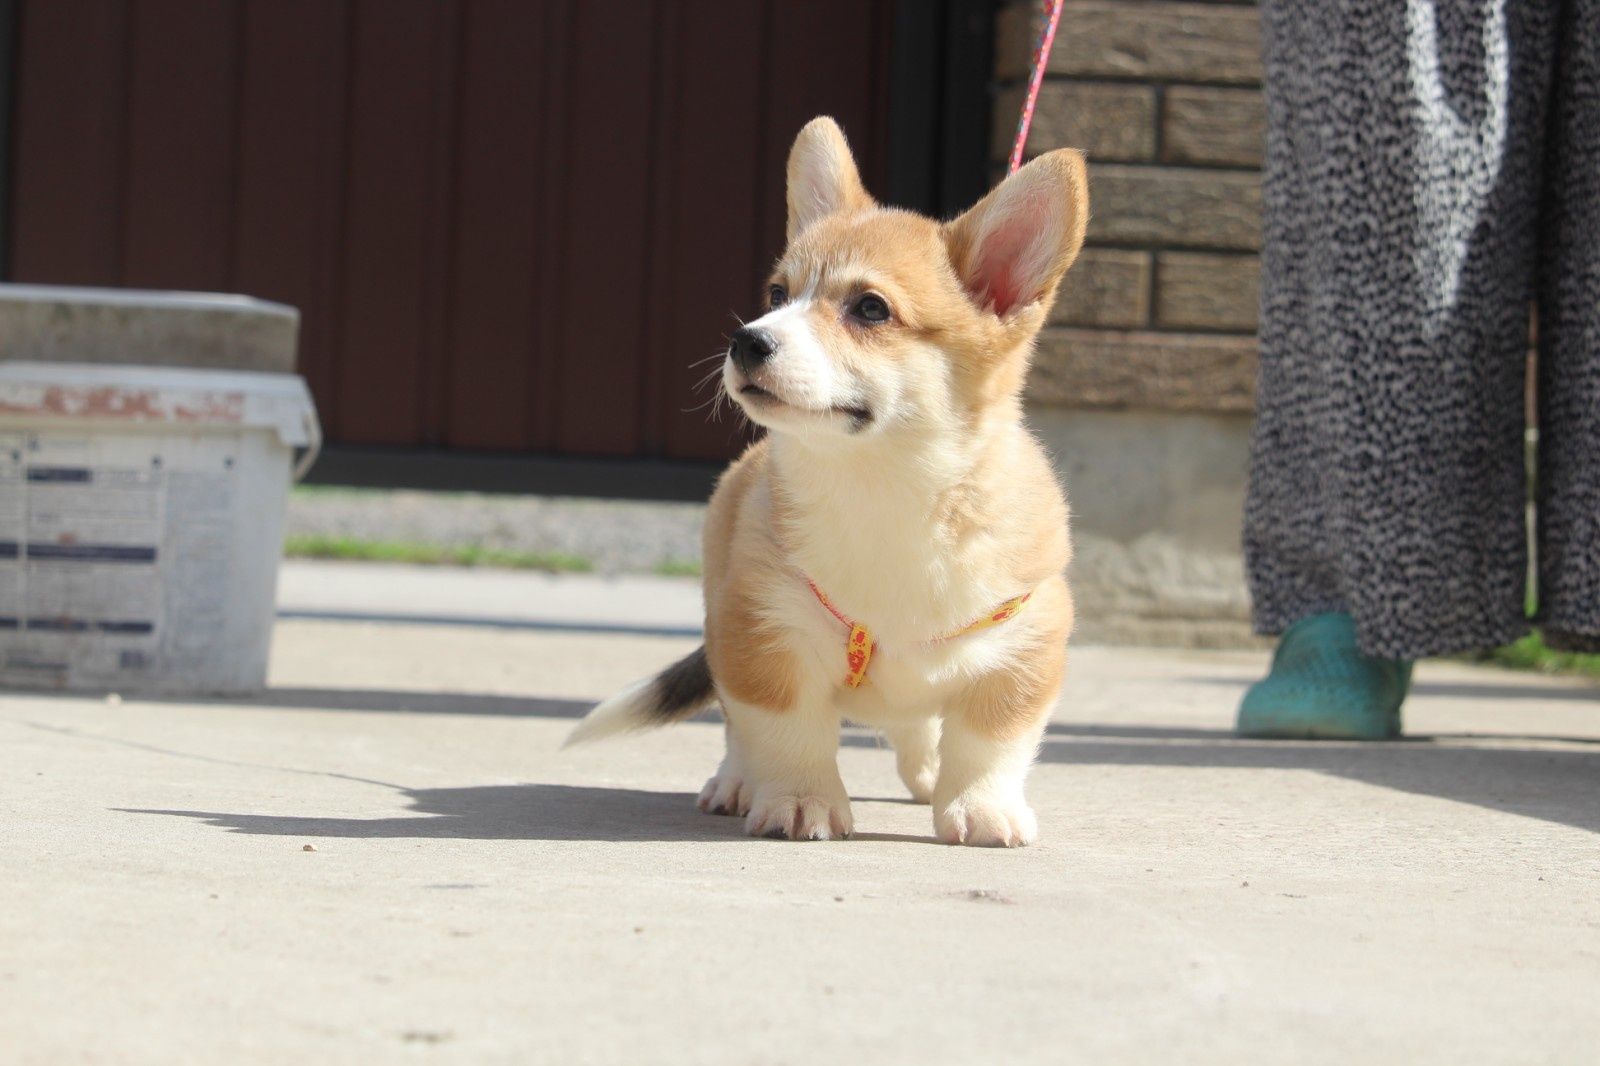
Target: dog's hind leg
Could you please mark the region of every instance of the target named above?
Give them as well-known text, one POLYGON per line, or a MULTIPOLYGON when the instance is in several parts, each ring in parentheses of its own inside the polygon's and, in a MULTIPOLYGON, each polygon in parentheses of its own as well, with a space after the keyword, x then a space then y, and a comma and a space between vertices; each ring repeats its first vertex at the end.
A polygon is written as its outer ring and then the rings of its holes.
POLYGON ((938 717, 931 715, 925 718, 912 719, 882 728, 884 735, 894 749, 899 776, 917 803, 930 804, 939 770, 939 746, 941 723, 938 717))

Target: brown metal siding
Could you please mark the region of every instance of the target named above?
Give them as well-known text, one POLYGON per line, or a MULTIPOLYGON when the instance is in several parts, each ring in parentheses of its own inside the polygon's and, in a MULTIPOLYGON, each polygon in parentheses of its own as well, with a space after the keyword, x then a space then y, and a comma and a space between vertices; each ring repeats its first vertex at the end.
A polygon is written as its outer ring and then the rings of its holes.
POLYGON ((89 284, 118 284, 122 278, 125 103, 127 16, 125 5, 97 0, 57 0, 24 4, 19 16, 13 157, 10 264, 12 276, 20 280, 67 281, 89 284))
POLYGON ((337 402, 335 379, 339 308, 342 298, 341 263, 349 14, 346 5, 319 0, 271 0, 269 4, 249 3, 244 6, 236 211, 236 271, 230 288, 268 295, 303 309, 301 367, 331 428, 337 402))
POLYGON ((446 445, 501 450, 551 449, 552 437, 535 435, 534 426, 547 423, 555 404, 539 407, 550 388, 552 361, 545 353, 550 339, 537 312, 534 294, 543 289, 543 270, 556 267, 554 253, 540 238, 555 213, 545 209, 546 149, 551 137, 551 88, 542 74, 552 61, 555 6, 529 4, 521 0, 496 0, 467 7, 462 32, 461 92, 450 275, 452 309, 448 344, 455 361, 445 409, 446 445))
POLYGON ((805 120, 824 111, 842 119, 871 175, 883 172, 890 0, 271 0, 22 0, 19 25, 9 270, 15 280, 245 291, 299 305, 304 314, 302 361, 333 441, 552 454, 721 458, 741 443, 730 423, 707 424, 692 364, 716 351, 738 314, 754 310, 759 280, 782 243, 782 167, 789 139, 805 120))

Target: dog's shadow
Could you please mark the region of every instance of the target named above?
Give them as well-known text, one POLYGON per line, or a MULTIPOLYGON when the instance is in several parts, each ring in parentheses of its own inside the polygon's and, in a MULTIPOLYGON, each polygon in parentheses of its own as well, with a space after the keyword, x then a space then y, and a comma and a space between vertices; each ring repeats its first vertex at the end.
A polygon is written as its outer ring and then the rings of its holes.
POLYGON ((240 814, 185 810, 122 809, 127 813, 154 814, 193 818, 235 833, 313 838, 609 841, 613 842, 727 840, 743 836, 740 819, 704 815, 696 809, 694 795, 631 789, 542 784, 515 784, 403 790, 412 812, 389 817, 349 818, 240 814))
MULTIPOLYGON (((743 818, 705 815, 696 808, 694 794, 552 784, 518 784, 402 790, 414 813, 377 818, 341 818, 227 813, 202 811, 119 808, 122 812, 192 818, 234 833, 316 839, 342 838, 658 842, 723 842, 747 840, 743 818)), ((935 843, 933 838, 884 833, 856 833, 853 840, 935 843)))
MULTIPOLYGON (((307 838, 518 840, 633 842, 722 842, 747 840, 743 818, 706 815, 697 809, 695 794, 634 789, 533 783, 423 789, 364 779, 353 779, 394 789, 410 805, 407 813, 385 817, 347 818, 133 808, 116 808, 123 813, 192 818, 233 833, 307 838)), ((576 719, 594 707, 593 701, 407 691, 278 687, 240 699, 196 698, 210 707, 264 707, 367 712, 451 714, 576 719)), ((930 835, 855 832, 851 839, 911 843, 938 843, 930 835)), ((857 803, 897 802, 861 796, 857 803)))

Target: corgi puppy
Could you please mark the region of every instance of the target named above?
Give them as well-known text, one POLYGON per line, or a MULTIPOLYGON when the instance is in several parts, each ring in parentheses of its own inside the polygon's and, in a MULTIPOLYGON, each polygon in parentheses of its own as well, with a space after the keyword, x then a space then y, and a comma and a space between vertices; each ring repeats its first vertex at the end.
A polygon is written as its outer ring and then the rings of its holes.
POLYGON ((900 778, 918 801, 932 804, 935 835, 949 844, 1016 846, 1034 842, 1038 827, 1023 786, 1061 684, 1073 611, 1064 573, 1070 554, 1067 507, 1045 452, 1023 424, 1021 394, 1034 340, 1084 239, 1088 207, 1084 158, 1073 150, 1052 151, 1025 165, 959 218, 947 223, 876 204, 864 189, 843 132, 823 116, 799 132, 787 164, 787 247, 769 280, 766 312, 733 333, 720 375, 726 394, 768 433, 724 473, 709 505, 704 538, 705 641, 700 650, 598 705, 576 728, 568 743, 678 721, 717 703, 725 716, 726 755, 698 799, 704 812, 741 816, 749 834, 808 840, 848 837, 854 820, 836 760, 842 719, 878 729, 894 747, 900 778))

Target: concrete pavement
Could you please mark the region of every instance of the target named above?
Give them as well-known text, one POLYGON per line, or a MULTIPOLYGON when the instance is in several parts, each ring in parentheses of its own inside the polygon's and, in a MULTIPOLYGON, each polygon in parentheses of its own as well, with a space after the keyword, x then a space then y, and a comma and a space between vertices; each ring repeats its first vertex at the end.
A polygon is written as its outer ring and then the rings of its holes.
POLYGON ((1080 648, 1031 787, 1044 842, 1016 853, 952 849, 931 842, 928 810, 905 802, 889 756, 859 731, 846 734, 840 763, 855 800, 856 839, 809 845, 743 838, 736 821, 697 814, 691 799, 717 759, 721 732, 711 721, 563 754, 558 742, 590 702, 694 646, 693 584, 485 574, 469 595, 462 574, 298 563, 287 568, 270 692, 250 701, 184 703, 0 694, 0 1057, 10 1062, 913 1063, 1176 1061, 1596 1062, 1600 1032, 1600 689, 1452 664, 1422 664, 1404 743, 1370 746, 1235 741, 1227 731, 1234 703, 1265 662, 1261 655, 1080 648))

